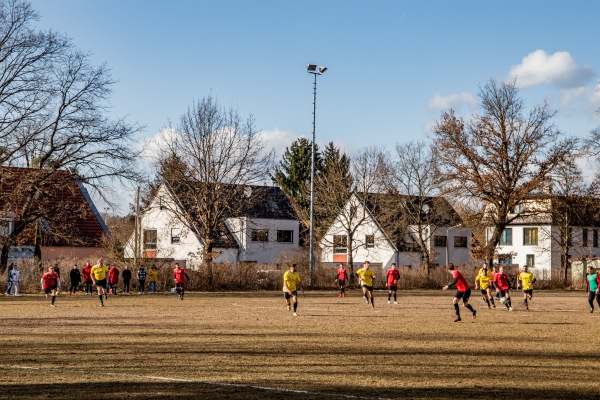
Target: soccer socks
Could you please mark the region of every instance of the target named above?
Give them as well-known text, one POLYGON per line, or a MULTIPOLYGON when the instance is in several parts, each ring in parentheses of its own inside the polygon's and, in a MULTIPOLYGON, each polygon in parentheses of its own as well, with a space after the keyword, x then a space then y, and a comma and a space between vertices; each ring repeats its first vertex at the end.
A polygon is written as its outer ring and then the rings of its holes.
POLYGON ((391 295, 392 294, 388 293, 388 303, 391 299, 391 295))
POLYGON ((374 299, 371 295, 371 304, 373 308, 374 306, 374 299))
POLYGON ((460 309, 458 304, 454 304, 454 307, 457 318, 460 318, 460 309))
POLYGON ((495 308, 494 298, 493 297, 489 297, 491 298, 489 299, 492 305, 494 305, 495 308))
POLYGON ((294 302, 293 305, 293 312, 296 313, 297 309, 297 302, 294 302))
POLYGON ((56 296, 52 296, 51 305, 54 305, 55 300, 56 296))
POLYGON ((101 305, 105 304, 103 302, 103 295, 101 294, 100 293, 99 297, 101 305))
POLYGON ((528 301, 526 297, 524 300, 524 304, 526 309, 528 308, 528 301))
POLYGON ((488 308, 491 308, 490 300, 486 298, 486 300, 485 298, 488 308))
POLYGON ((468 309, 473 313, 475 312, 473 308, 470 304, 467 304, 466 307, 468 309))
POLYGON ((397 300, 397 295, 398 294, 394 293, 394 299, 395 303, 397 300))

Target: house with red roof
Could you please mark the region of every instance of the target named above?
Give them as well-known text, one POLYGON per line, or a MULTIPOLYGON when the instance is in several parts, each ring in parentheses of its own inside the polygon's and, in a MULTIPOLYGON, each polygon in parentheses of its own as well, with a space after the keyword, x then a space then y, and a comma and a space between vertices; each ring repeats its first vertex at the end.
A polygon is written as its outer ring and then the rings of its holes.
POLYGON ((105 241, 110 238, 110 233, 88 192, 77 175, 69 171, 48 169, 0 167, 0 244, 9 259, 33 257, 33 253, 37 246, 41 254, 42 261, 64 258, 91 259, 102 254, 105 241))

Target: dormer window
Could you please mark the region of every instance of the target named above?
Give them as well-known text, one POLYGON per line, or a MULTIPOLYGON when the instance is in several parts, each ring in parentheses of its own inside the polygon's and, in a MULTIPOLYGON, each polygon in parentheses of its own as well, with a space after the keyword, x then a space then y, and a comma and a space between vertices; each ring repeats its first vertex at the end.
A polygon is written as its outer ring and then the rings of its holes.
POLYGON ((7 236, 11 234, 14 228, 14 223, 12 219, 13 218, 9 218, 5 217, 6 218, 0 218, 0 237, 5 236, 7 236))

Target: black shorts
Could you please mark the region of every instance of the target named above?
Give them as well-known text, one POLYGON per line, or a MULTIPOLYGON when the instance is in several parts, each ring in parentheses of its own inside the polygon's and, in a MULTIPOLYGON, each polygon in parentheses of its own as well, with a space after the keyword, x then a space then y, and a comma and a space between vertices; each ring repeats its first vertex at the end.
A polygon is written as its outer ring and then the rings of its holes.
POLYGON ((93 283, 93 281, 91 280, 85 280, 85 284, 88 285, 92 285, 93 283))
POLYGON ((96 285, 97 287, 101 287, 105 289, 106 289, 107 285, 107 283, 106 279, 102 279, 104 280, 98 280, 96 281, 96 285))
POLYGON ((362 288, 366 288, 368 291, 372 292, 373 290, 373 286, 363 285, 365 284, 361 285, 362 288))
POLYGON ((533 292, 533 289, 528 289, 530 290, 523 290, 523 293, 528 295, 532 296, 533 292))
POLYGON ((286 291, 284 291, 284 298, 287 300, 291 298, 292 297, 297 297, 297 291, 295 290, 290 294, 286 291))
POLYGON ((471 294, 471 290, 470 288, 465 291, 466 292, 461 292, 457 290, 456 295, 455 293, 455 298, 459 299, 463 299, 461 300, 466 303, 469 299, 471 294))
POLYGON ((393 291, 397 291, 397 286, 387 286, 387 290, 393 291))
POLYGON ((482 295, 486 295, 487 293, 487 289, 482 289, 480 290, 482 295))
POLYGON ((51 286, 44 289, 45 294, 49 294, 53 291, 57 289, 57 286, 55 285, 53 286, 51 286))
POLYGON ((501 290, 500 288, 498 291, 500 297, 506 297, 507 294, 509 294, 509 289, 501 290))
POLYGON ((345 286, 346 282, 345 280, 339 280, 338 278, 338 283, 340 287, 341 287, 345 286))
POLYGON ((184 283, 177 283, 176 282, 175 287, 178 289, 184 289, 184 283))

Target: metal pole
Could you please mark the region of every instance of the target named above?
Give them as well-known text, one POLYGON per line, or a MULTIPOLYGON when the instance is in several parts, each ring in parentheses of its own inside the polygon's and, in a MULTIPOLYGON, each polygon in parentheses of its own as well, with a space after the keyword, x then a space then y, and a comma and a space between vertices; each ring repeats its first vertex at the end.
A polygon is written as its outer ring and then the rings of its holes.
POLYGON ((309 281, 308 286, 312 289, 314 265, 314 202, 315 168, 316 156, 315 139, 316 117, 317 74, 314 72, 313 101, 313 120, 312 137, 311 160, 311 182, 310 205, 310 224, 309 265, 309 281))

